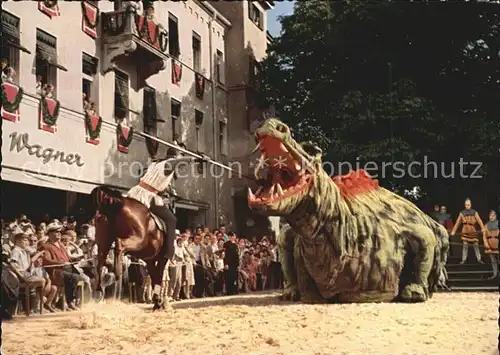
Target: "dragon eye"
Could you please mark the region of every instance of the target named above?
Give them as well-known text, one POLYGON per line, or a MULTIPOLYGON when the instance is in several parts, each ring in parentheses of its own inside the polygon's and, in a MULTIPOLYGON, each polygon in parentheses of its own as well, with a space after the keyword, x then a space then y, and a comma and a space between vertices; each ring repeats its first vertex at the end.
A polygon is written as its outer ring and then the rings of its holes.
POLYGON ((280 124, 279 125, 278 124, 276 128, 279 132, 283 133, 287 133, 288 132, 287 127, 281 124, 280 124))

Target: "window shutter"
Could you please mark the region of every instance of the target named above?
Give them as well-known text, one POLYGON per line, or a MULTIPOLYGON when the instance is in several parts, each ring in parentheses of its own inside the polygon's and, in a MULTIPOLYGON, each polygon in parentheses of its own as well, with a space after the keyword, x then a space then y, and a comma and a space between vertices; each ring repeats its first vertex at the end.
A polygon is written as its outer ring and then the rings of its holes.
POLYGON ((1 15, 2 27, 2 35, 4 35, 8 37, 10 37, 17 40, 16 43, 18 43, 20 38, 19 29, 19 27, 20 19, 4 11, 3 10, 1 15))
POLYGON ((126 117, 129 106, 128 80, 126 76, 115 70, 115 108, 118 108, 114 115, 121 119, 126 117))
POLYGON ((56 38, 38 29, 37 30, 36 37, 37 41, 36 46, 36 52, 37 56, 46 61, 50 63, 57 63, 56 38))
POLYGON ((85 53, 82 53, 82 72, 88 75, 92 76, 96 74, 97 73, 98 59, 91 56, 85 53))
POLYGON ((156 122, 157 115, 156 104, 156 93, 154 89, 147 87, 144 88, 143 107, 143 113, 145 122, 147 126, 152 127, 156 122))

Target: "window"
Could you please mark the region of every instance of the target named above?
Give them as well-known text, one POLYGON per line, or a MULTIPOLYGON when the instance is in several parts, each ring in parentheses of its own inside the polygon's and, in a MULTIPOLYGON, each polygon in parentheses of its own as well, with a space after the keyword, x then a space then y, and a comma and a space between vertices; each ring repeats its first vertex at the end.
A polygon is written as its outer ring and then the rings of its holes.
POLYGON ((115 78, 114 101, 114 114, 115 118, 120 120, 124 119, 128 119, 129 113, 129 79, 128 75, 120 71, 115 69, 115 78))
POLYGON ((57 88, 57 69, 68 70, 57 63, 57 43, 55 37, 37 28, 36 37, 36 57, 35 61, 37 81, 41 79, 42 84, 50 84, 57 88))
POLYGON ((250 1, 248 3, 248 15, 250 20, 262 30, 263 30, 263 17, 261 12, 257 6, 250 1))
POLYGON ((170 13, 169 14, 168 26, 169 42, 169 54, 176 58, 178 58, 180 54, 179 38, 178 25, 178 21, 176 17, 170 13))
POLYGON ((156 96, 156 92, 153 88, 146 86, 143 93, 143 109, 144 131, 147 133, 154 135, 156 135, 157 131, 157 117, 156 96))
POLYGON ((200 148, 203 144, 202 140, 203 134, 202 128, 203 124, 204 116, 203 112, 200 111, 195 109, 195 115, 196 135, 196 149, 200 152, 200 148))
POLYGON ((82 93, 85 94, 84 102, 83 104, 85 109, 91 101, 95 105, 99 97, 98 92, 98 84, 96 80, 96 76, 98 64, 98 59, 87 54, 82 51, 82 93))
POLYGON ((172 140, 177 140, 180 136, 178 128, 180 124, 181 112, 181 103, 175 99, 171 99, 171 111, 172 133, 172 140))
POLYGON ((227 155, 227 143, 226 145, 227 139, 226 140, 227 135, 227 126, 225 122, 219 121, 219 153, 223 155, 227 155))
MULTIPOLYGON (((5 59, 7 63, 7 67, 12 67, 17 74, 19 72, 20 50, 30 53, 28 50, 20 45, 20 33, 19 29, 20 19, 12 15, 5 11, 2 11, 1 15, 2 27, 2 41, 1 45, 2 49, 2 59, 5 59)), ((19 83, 18 74, 13 77, 14 83, 19 83)))
POLYGON ((216 59, 215 72, 216 80, 220 83, 224 83, 224 69, 223 54, 221 51, 217 50, 216 53, 216 59))
POLYGON ((193 32, 192 39, 193 59, 193 68, 195 72, 201 72, 201 37, 195 32, 193 32))

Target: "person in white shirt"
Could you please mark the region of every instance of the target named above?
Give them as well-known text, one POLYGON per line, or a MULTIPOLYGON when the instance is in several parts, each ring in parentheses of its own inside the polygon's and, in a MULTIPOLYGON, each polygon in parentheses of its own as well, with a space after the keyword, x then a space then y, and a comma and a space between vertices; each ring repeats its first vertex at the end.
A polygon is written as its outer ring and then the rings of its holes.
POLYGON ((7 81, 13 83, 14 83, 14 78, 16 74, 15 70, 11 67, 7 67, 3 72, 2 70, 2 79, 3 81, 7 81), (4 73, 5 71, 5 75, 4 73))
MULTIPOLYGON (((127 197, 135 199, 143 204, 153 213, 163 220, 167 226, 165 256, 167 259, 171 259, 174 253, 174 247, 176 224, 177 219, 168 206, 166 206, 160 194, 165 192, 169 188, 177 168, 182 163, 193 163, 196 159, 192 157, 181 157, 176 148, 168 148, 166 158, 158 161, 153 161, 137 185, 131 188, 127 193, 127 197)), ((208 160, 204 155, 203 160, 208 160)))

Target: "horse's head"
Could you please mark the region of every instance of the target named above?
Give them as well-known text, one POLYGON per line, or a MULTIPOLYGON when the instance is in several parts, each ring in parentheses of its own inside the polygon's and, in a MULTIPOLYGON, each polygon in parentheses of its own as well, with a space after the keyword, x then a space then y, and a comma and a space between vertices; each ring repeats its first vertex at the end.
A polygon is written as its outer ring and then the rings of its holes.
POLYGON ((106 215, 111 212, 115 210, 115 208, 121 207, 123 203, 123 198, 120 192, 111 188, 107 186, 100 186, 93 189, 90 194, 91 208, 97 214, 102 214, 106 215))

